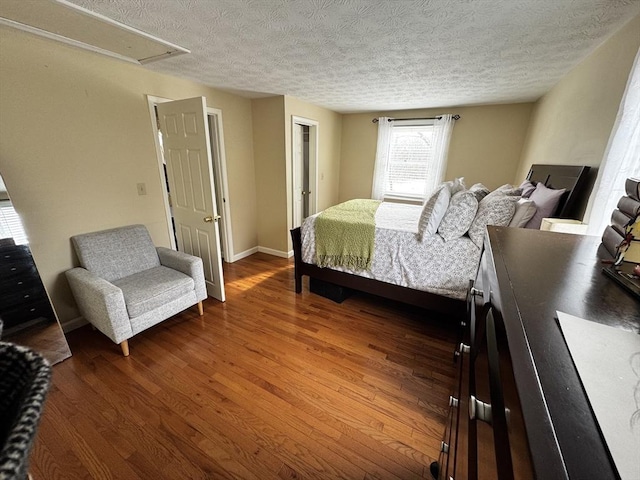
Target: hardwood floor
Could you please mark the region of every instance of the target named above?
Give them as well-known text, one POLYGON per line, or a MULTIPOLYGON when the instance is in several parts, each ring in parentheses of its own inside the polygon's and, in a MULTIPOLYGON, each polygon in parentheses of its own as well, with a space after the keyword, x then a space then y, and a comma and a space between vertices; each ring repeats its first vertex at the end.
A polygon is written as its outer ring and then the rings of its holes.
POLYGON ((181 479, 185 478, 300 479, 395 479, 430 478, 428 466, 438 456, 453 378, 452 352, 455 339, 454 326, 425 311, 358 294, 339 304, 308 292, 307 284, 300 296, 293 292, 293 262, 259 253, 224 267, 227 303, 206 300, 204 317, 199 317, 195 307, 129 340, 131 355, 123 358, 119 346, 86 326, 68 335, 73 357, 53 367, 53 381, 29 467, 34 479, 181 479))

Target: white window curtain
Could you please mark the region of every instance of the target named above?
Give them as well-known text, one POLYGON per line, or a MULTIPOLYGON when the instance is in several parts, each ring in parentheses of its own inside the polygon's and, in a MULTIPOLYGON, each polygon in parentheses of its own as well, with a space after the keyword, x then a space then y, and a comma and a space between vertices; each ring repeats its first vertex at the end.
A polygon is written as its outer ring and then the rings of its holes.
POLYGON ((372 187, 372 199, 383 200, 385 187, 385 180, 389 159, 389 151, 392 125, 389 117, 378 117, 378 134, 376 154, 372 187))
POLYGON ((587 234, 594 235, 602 235, 605 228, 610 222, 611 215, 616 207, 619 200, 625 193, 625 180, 630 177, 640 178, 640 48, 634 62, 605 153, 594 189, 595 194, 592 198, 591 212, 588 218, 587 234))
MULTIPOLYGON (((424 199, 444 180, 446 168, 449 145, 454 122, 453 115, 447 113, 437 118, 433 124, 433 161, 427 165, 427 179, 424 186, 424 199)), ((386 180, 389 164, 391 140, 391 135, 393 124, 389 117, 378 117, 378 134, 375 165, 372 186, 372 199, 384 200, 386 180)))
POLYGON ((434 123, 434 142, 433 163, 429 166, 429 170, 425 187, 425 200, 429 196, 444 179, 447 163, 448 153, 451 135, 454 123, 453 115, 449 114, 445 114, 436 119, 434 123))

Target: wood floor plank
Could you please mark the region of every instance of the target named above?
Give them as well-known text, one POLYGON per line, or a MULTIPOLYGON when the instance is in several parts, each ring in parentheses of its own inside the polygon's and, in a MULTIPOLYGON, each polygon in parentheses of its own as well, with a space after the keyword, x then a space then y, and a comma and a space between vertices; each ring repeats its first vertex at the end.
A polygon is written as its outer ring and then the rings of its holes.
POLYGON ((429 463, 438 455, 456 370, 451 358, 457 331, 450 321, 430 312, 358 293, 339 305, 309 292, 306 286, 301 295, 293 292, 293 261, 257 253, 236 263, 223 265, 227 300, 224 304, 211 299, 204 302, 204 317, 191 308, 130 339, 130 357, 123 357, 118 346, 98 332, 84 326, 68 335, 73 357, 55 366, 52 385, 31 459, 31 471, 36 479, 168 478, 317 479, 415 479, 428 477, 429 463))

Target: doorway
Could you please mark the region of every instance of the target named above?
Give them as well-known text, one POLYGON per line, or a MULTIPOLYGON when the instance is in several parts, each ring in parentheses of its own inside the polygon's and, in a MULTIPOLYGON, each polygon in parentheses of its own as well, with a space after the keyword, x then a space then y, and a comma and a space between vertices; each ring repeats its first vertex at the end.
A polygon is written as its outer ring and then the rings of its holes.
POLYGON ((292 208, 292 229, 300 226, 305 218, 316 213, 317 203, 317 161, 318 139, 318 121, 292 115, 292 193, 293 197, 292 208))

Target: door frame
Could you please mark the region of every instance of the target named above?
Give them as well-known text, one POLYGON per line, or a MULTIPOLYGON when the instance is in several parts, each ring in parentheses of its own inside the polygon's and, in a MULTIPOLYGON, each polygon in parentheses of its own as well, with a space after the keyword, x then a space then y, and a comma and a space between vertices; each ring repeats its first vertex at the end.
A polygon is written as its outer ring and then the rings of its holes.
POLYGON ((308 118, 292 115, 291 120, 291 159, 292 165, 291 176, 292 195, 291 202, 291 226, 295 224, 294 212, 295 210, 295 201, 293 187, 295 179, 298 174, 299 165, 296 158, 295 146, 296 124, 309 127, 309 184, 311 191, 311 195, 309 195, 309 215, 313 215, 317 212, 318 184, 318 177, 317 170, 318 166, 319 128, 319 122, 308 118))
MULTIPOLYGON (((225 253, 225 261, 230 263, 234 258, 232 233, 231 224, 230 201, 226 165, 222 116, 222 110, 207 106, 207 117, 212 116, 216 117, 216 130, 218 137, 215 143, 217 145, 216 154, 212 154, 212 161, 216 165, 212 165, 220 176, 220 180, 223 190, 222 195, 226 200, 223 206, 218 206, 218 215, 221 207, 224 211, 222 217, 223 229, 222 242, 225 253)), ((167 230, 169 236, 171 248, 177 250, 169 202, 164 169, 164 161, 158 137, 158 127, 156 119, 155 105, 175 100, 151 95, 146 95, 150 117, 160 179, 167 230)), ((217 188, 215 179, 211 188, 217 188)))
POLYGON ((211 141, 212 159, 214 170, 214 191, 218 191, 217 179, 222 189, 221 195, 223 199, 223 206, 217 205, 219 215, 221 209, 223 210, 222 221, 223 232, 221 236, 222 244, 224 251, 224 261, 228 263, 232 263, 234 258, 233 245, 233 238, 231 226, 231 216, 229 191, 227 177, 226 160, 223 125, 222 110, 208 106, 206 110, 209 123, 212 116, 215 123, 208 125, 211 133, 211 141), (215 135, 215 142, 212 136, 215 135))

